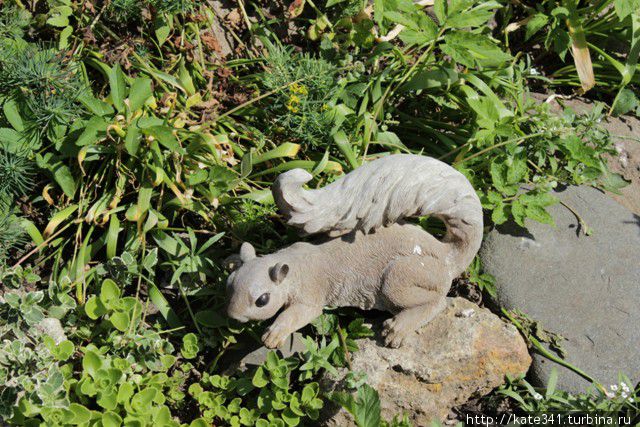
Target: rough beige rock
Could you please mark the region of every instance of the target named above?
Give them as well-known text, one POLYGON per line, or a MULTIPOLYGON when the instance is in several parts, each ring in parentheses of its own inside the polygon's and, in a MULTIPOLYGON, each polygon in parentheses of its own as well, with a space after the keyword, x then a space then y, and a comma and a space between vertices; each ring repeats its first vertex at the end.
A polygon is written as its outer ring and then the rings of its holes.
MULTIPOLYGON (((398 349, 389 349, 373 339, 359 341, 360 350, 352 355, 352 367, 354 371, 364 371, 368 377, 367 383, 379 391, 381 402, 382 414, 385 419, 390 419, 397 414, 406 413, 415 426, 426 426, 433 420, 443 420, 452 408, 464 403, 471 398, 484 395, 503 383, 505 375, 518 375, 526 372, 531 362, 525 342, 514 327, 506 323, 489 311, 461 298, 449 299, 446 310, 406 340, 404 346, 398 349)), ((353 420, 347 412, 334 406, 326 409, 323 426, 354 426, 353 420)), ((348 371, 342 370, 337 378, 332 378, 328 373, 322 381, 325 390, 339 390, 343 388, 343 379, 348 371)))

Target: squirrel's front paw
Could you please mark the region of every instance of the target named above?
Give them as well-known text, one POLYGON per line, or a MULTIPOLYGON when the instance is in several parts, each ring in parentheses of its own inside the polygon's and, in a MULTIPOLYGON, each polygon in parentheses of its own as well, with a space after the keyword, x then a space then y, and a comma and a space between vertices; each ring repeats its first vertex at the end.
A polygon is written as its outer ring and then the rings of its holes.
POLYGON ((275 349, 284 343, 284 342, 291 332, 286 328, 281 325, 272 324, 266 331, 262 336, 262 340, 264 344, 267 348, 275 349))
POLYGON ((402 325, 401 324, 396 317, 388 318, 383 324, 382 335, 384 337, 384 341, 385 345, 392 348, 396 348, 401 347, 408 333, 412 331, 412 329, 407 328, 402 325))

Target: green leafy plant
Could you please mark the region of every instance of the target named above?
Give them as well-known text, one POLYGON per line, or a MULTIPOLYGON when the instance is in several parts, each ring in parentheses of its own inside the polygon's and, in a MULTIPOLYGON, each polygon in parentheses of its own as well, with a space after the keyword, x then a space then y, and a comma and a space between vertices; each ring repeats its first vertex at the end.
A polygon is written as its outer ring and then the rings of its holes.
MULTIPOLYGON (((303 331, 305 350, 285 359, 271 352, 262 366, 242 372, 229 369, 228 359, 258 343, 266 325, 257 323, 238 324, 225 316, 225 260, 246 239, 266 254, 299 239, 278 215, 269 189, 278 173, 300 167, 312 173, 311 188, 321 187, 373 158, 394 153, 420 153, 451 163, 473 182, 492 226, 512 220, 524 228, 532 220, 552 224, 547 208, 557 201, 549 192, 560 185, 592 185, 615 192, 627 183, 607 169, 606 157, 614 152, 611 136, 598 125, 606 115, 637 111, 637 14, 630 0, 540 2, 436 1, 428 9, 410 0, 293 2, 282 11, 241 0, 236 10, 222 14, 212 2, 145 0, 19 2, 4 0, 0 13, 0 414, 9 425, 33 425, 288 426, 314 424, 328 397, 319 388, 320 377, 339 368, 348 370, 359 339, 373 334, 362 311, 331 308, 303 331), (585 94, 601 102, 588 114, 577 114, 567 108, 557 113, 530 96, 531 90, 570 93, 589 76, 588 67, 577 72, 575 56, 585 64, 590 53, 596 85, 585 94)), ((332 396, 362 425, 409 425, 406 417, 382 421, 378 397, 362 373, 349 371, 346 381, 357 393, 332 396)), ((537 407, 528 387, 515 381, 503 388, 523 397, 523 410, 575 408, 581 400, 564 396, 537 407)), ((536 349, 545 338, 528 319, 508 311, 504 315, 524 333, 536 349)), ((476 261, 465 274, 470 282, 491 295, 494 284, 476 261)), ((610 409, 629 413, 637 408, 629 402, 610 409)), ((424 218, 419 222, 437 234, 443 230, 424 218)))
POLYGON ((395 416, 393 420, 389 422, 382 419, 381 414, 380 401, 378 392, 367 384, 362 385, 364 386, 359 387, 355 395, 348 392, 334 392, 328 397, 333 401, 340 405, 352 415, 355 422, 358 427, 372 427, 376 426, 395 427, 407 427, 411 426, 406 415, 401 417, 395 416))
POLYGON ((607 386, 597 385, 591 387, 583 393, 575 394, 566 392, 557 388, 557 370, 552 369, 546 388, 534 387, 522 378, 510 378, 505 385, 499 388, 493 400, 500 397, 506 397, 526 413, 587 413, 593 415, 602 415, 620 417, 632 420, 637 413, 637 402, 639 390, 633 387, 627 376, 621 375, 618 383, 607 386))
POLYGON ((232 426, 248 425, 264 426, 296 426, 304 419, 316 420, 324 403, 319 396, 319 385, 315 382, 300 382, 300 391, 292 390, 291 377, 292 371, 297 367, 299 362, 293 358, 281 359, 273 352, 269 352, 265 363, 253 372, 237 377, 216 376, 204 375, 201 382, 193 384, 189 387, 189 393, 199 402, 203 417, 208 423, 218 419, 232 426))

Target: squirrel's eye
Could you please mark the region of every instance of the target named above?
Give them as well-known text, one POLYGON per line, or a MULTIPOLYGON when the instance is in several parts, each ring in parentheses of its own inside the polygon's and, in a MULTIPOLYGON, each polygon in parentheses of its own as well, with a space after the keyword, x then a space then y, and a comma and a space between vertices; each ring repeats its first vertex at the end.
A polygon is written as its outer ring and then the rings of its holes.
POLYGON ((255 303, 257 307, 262 307, 268 304, 270 296, 270 294, 268 293, 264 293, 257 299, 255 303))

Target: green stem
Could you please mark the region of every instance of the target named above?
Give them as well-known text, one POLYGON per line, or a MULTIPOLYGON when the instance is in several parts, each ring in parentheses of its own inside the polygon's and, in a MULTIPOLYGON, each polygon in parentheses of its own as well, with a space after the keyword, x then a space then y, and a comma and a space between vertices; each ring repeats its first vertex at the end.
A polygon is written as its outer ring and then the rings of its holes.
POLYGON ((509 144, 514 143, 518 145, 528 139, 544 135, 547 132, 538 132, 520 137, 507 140, 497 144, 495 144, 480 151, 470 156, 458 161, 454 162, 454 164, 460 164, 482 155, 492 150, 509 144))
POLYGON ((501 308, 502 312, 517 329, 529 340, 537 352, 538 352, 545 357, 571 370, 585 379, 594 384, 598 384, 592 377, 577 367, 576 367, 555 355, 547 349, 533 336, 522 326, 518 320, 513 317, 509 311, 504 308, 501 308))
MULTIPOLYGON (((446 27, 442 27, 431 42, 428 47, 418 59, 400 79, 395 86, 392 84, 389 85, 380 99, 376 102, 376 106, 372 118, 375 124, 376 120, 382 109, 384 103, 388 96, 396 91, 414 72, 419 64, 427 60, 434 49, 439 38, 444 34, 446 27)), ((363 151, 362 157, 366 157, 370 143, 371 136, 374 126, 371 126, 365 140, 367 142, 363 151)))

